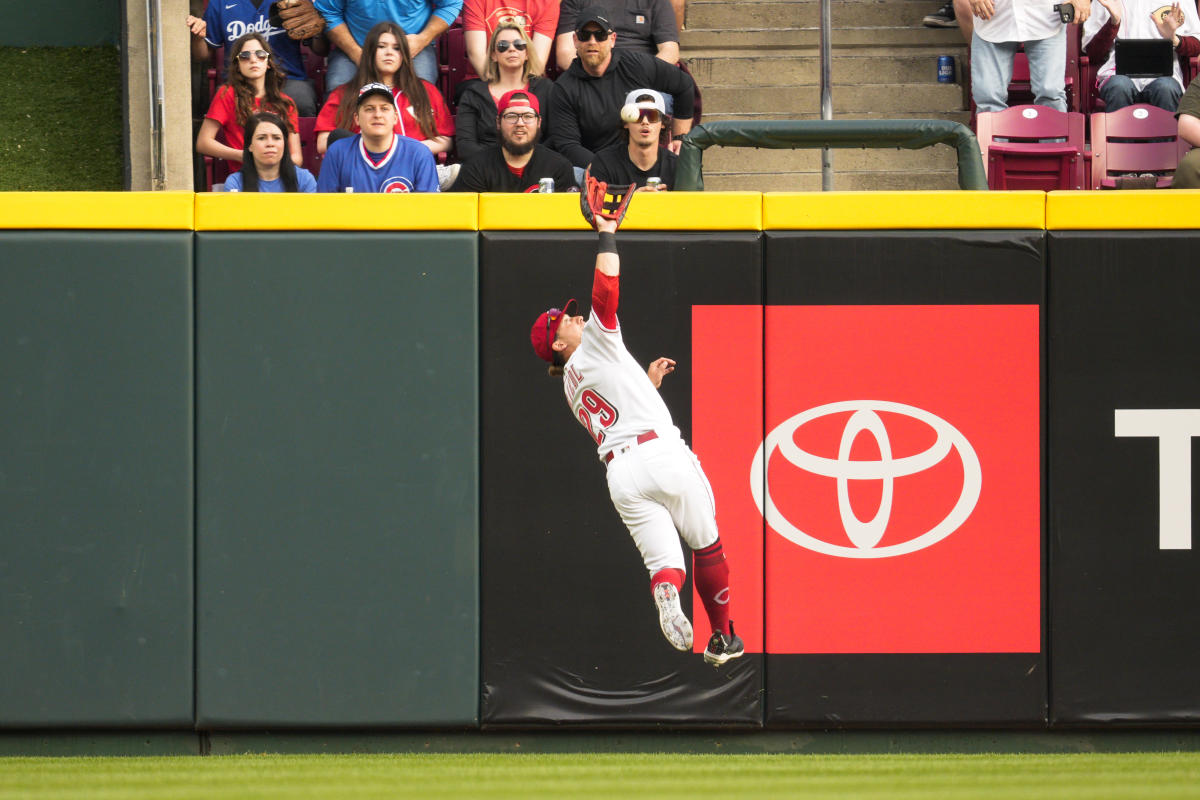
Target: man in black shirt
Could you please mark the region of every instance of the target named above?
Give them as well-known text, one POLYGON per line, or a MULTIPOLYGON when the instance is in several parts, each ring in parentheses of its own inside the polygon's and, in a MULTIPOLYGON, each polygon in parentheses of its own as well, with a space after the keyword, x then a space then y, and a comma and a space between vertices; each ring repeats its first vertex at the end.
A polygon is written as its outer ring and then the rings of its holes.
POLYGON ((603 8, 617 35, 615 47, 620 50, 631 49, 646 53, 672 64, 679 62, 679 33, 674 9, 668 0, 562 0, 555 43, 556 55, 560 69, 567 69, 576 55, 573 33, 578 27, 577 19, 586 6, 598 6, 603 8))
POLYGON ((661 131, 666 117, 662 95, 652 89, 635 89, 629 93, 621 112, 623 123, 620 135, 624 141, 599 151, 591 165, 590 173, 599 180, 618 185, 636 184, 640 189, 659 191, 670 189, 673 185, 677 156, 659 144, 661 131), (655 187, 646 186, 649 178, 657 178, 661 182, 655 187))
POLYGON ((497 121, 500 143, 486 148, 464 162, 450 191, 477 192, 538 192, 542 178, 550 178, 554 182, 553 191, 566 191, 577 186, 572 166, 564 157, 537 143, 540 121, 540 108, 536 95, 523 89, 515 89, 503 95, 497 105, 498 115, 497 121))
POLYGON ((655 57, 632 51, 613 51, 616 35, 602 8, 592 6, 579 15, 574 36, 578 56, 556 82, 551 97, 550 146, 566 157, 573 165, 581 169, 593 161, 598 150, 621 141, 619 129, 613 125, 630 90, 646 87, 674 96, 675 106, 672 127, 673 139, 670 149, 677 154, 682 137, 691 129, 694 106, 695 84, 687 73, 655 57))

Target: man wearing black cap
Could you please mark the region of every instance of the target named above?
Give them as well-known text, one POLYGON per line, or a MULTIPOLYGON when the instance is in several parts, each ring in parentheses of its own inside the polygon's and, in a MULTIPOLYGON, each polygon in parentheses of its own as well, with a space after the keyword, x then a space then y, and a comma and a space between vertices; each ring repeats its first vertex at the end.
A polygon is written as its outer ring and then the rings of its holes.
POLYGON ((551 97, 550 145, 577 167, 584 168, 592 161, 597 151, 620 141, 619 130, 613 125, 629 91, 639 88, 649 88, 674 97, 674 111, 672 152, 678 153, 681 139, 691 128, 694 107, 695 85, 691 76, 674 66, 647 54, 613 49, 617 37, 603 7, 592 6, 582 12, 577 19, 573 38, 578 56, 556 82, 551 97))
POLYGON ((549 178, 554 182, 551 191, 566 191, 577 186, 572 168, 563 156, 537 143, 540 123, 540 111, 537 96, 524 89, 514 89, 504 94, 497 103, 498 113, 497 121, 500 144, 485 148, 464 162, 451 191, 490 192, 539 192, 542 178, 549 178))
POLYGON ((675 12, 668 0, 586 0, 562 0, 555 43, 557 59, 561 69, 567 69, 576 55, 573 36, 580 15, 586 6, 603 7, 617 34, 616 49, 623 50, 628 49, 644 52, 672 64, 679 62, 679 34, 675 12))

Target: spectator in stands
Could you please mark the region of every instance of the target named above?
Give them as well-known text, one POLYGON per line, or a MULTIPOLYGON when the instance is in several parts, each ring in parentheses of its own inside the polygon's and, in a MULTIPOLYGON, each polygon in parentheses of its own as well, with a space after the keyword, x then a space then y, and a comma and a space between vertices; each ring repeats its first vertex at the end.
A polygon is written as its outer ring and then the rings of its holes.
POLYGON ((1177 108, 1184 89, 1179 59, 1200 55, 1200 39, 1195 38, 1200 26, 1194 0, 1181 0, 1170 6, 1162 6, 1160 0, 1098 0, 1099 6, 1083 28, 1085 53, 1093 64, 1101 64, 1097 74, 1098 95, 1105 101, 1105 111, 1114 111, 1136 103, 1147 103, 1174 112, 1177 108), (1177 56, 1173 64, 1173 75, 1154 78, 1136 78, 1115 74, 1115 41, 1122 39, 1147 39, 1160 38, 1171 41, 1177 56))
MULTIPOLYGON (((294 100, 299 117, 316 116, 317 100, 312 82, 308 77, 300 42, 291 39, 282 28, 272 27, 269 20, 270 1, 236 0, 232 2, 209 2, 202 18, 189 15, 187 20, 192 36, 192 56, 195 61, 206 62, 211 56, 211 49, 228 46, 246 32, 258 32, 262 34, 276 56, 284 76, 283 92, 294 100)), ((311 50, 323 56, 328 49, 323 36, 309 41, 311 50)))
MULTIPOLYGON (((521 26, 512 22, 501 22, 490 36, 489 57, 484 80, 471 80, 464 83, 456 120, 456 150, 460 159, 466 161, 481 150, 498 143, 497 132, 498 99, 513 90, 525 90, 536 96, 540 108, 548 109, 553 82, 538 75, 538 58, 521 26)), ((546 126, 546 117, 540 119, 539 130, 546 126)))
POLYGON ((561 155, 538 143, 540 124, 540 108, 537 95, 525 89, 515 89, 502 96, 497 105, 499 113, 495 120, 501 142, 482 149, 464 163, 451 191, 498 192, 538 192, 541 179, 550 178, 554 183, 554 191, 566 191, 577 187, 571 164, 561 155))
MULTIPOLYGON (((971 69, 972 95, 979 112, 995 112, 1007 108, 1007 93, 1012 73, 1013 61, 1018 45, 1023 44, 1028 60, 1035 104, 1066 111, 1065 75, 1066 65, 1065 26, 1050 2, 1029 2, 1025 0, 970 0, 974 16, 971 46, 971 69)), ((1091 0, 1061 0, 1061 5, 1074 7, 1074 23, 1083 24, 1090 14, 1091 0)))
POLYGON ((335 48, 328 58, 327 85, 333 87, 352 81, 363 51, 362 46, 370 30, 382 21, 397 23, 404 31, 418 31, 407 35, 407 43, 414 70, 419 77, 430 82, 436 81, 439 68, 434 41, 454 22, 461 10, 463 0, 314 0, 314 5, 327 22, 327 36, 335 48))
POLYGON ((244 126, 255 111, 269 111, 286 120, 291 157, 297 165, 302 164, 297 111, 293 100, 281 91, 282 75, 263 35, 254 31, 241 36, 228 48, 229 60, 226 83, 219 88, 204 119, 196 140, 196 149, 200 154, 226 159, 232 172, 240 169, 243 155, 244 126), (216 139, 219 133, 224 136, 224 145, 216 139))
POLYGON ((600 180, 617 185, 637 184, 639 190, 660 191, 669 189, 674 185, 675 167, 678 156, 660 145, 660 138, 666 115, 662 94, 652 89, 635 89, 628 94, 622 112, 631 108, 637 115, 636 121, 630 122, 622 118, 620 133, 623 141, 599 151, 591 165, 590 174, 600 180), (657 187, 646 186, 649 178, 657 178, 660 182, 657 187))
POLYGON ((364 39, 364 52, 374 56, 362 58, 351 81, 335 88, 319 113, 315 126, 317 151, 322 154, 326 151, 329 134, 336 129, 359 132, 354 122, 356 110, 345 98, 348 91, 352 95, 359 87, 373 83, 384 84, 392 89, 398 113, 395 133, 418 140, 434 154, 446 152, 452 147, 455 124, 443 97, 433 84, 418 77, 414 71, 403 29, 394 23, 382 22, 373 27, 364 39))
POLYGON ((565 71, 576 56, 575 32, 578 27, 576 21, 587 7, 600 7, 617 35, 615 45, 616 49, 643 52, 672 64, 679 62, 679 34, 674 10, 669 0, 567 0, 562 0, 556 46, 558 66, 565 71))
POLYGON ((438 179, 433 156, 428 148, 409 137, 398 135, 395 131, 398 113, 391 88, 380 83, 371 83, 359 88, 354 121, 362 133, 338 139, 330 145, 321 167, 317 185, 320 192, 360 192, 377 193, 438 192, 438 179))
POLYGON ((280 117, 268 112, 258 112, 250 116, 244 128, 244 149, 241 169, 229 175, 225 182, 225 190, 232 192, 316 192, 316 180, 308 170, 294 164, 289 153, 286 123, 280 117))
POLYGON ((1181 160, 1174 174, 1171 188, 1195 189, 1200 188, 1200 80, 1192 80, 1180 100, 1176 114, 1178 122, 1178 136, 1195 148, 1186 153, 1181 160))
POLYGON ((537 69, 534 74, 541 75, 549 61, 559 18, 559 0, 464 0, 462 15, 465 45, 468 59, 476 75, 484 78, 494 54, 490 40, 501 24, 515 24, 523 29, 527 43, 531 44, 536 54, 537 69))
POLYGON ((692 127, 695 84, 687 73, 661 60, 636 51, 613 49, 617 38, 603 8, 593 6, 582 12, 578 18, 574 40, 578 55, 567 71, 559 77, 552 92, 549 125, 550 146, 568 158, 580 171, 594 160, 597 151, 621 141, 619 130, 613 125, 629 91, 644 87, 674 96, 676 114, 672 123, 671 151, 678 155, 681 139, 692 127))

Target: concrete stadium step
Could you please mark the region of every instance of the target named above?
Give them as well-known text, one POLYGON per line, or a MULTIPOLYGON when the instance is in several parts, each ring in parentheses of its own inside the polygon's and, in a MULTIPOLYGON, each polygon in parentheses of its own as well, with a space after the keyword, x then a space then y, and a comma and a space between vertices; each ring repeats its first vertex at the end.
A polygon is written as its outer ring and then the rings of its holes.
MULTIPOLYGON (((707 29, 732 31, 789 28, 816 28, 819 24, 820 0, 761 0, 757 2, 744 0, 689 0, 686 9, 685 28, 693 30, 707 29)), ((921 25, 922 18, 937 8, 925 0, 838 0, 830 6, 833 28, 868 27, 885 27, 921 25)))
MULTIPOLYGON (((727 173, 768 174, 794 172, 821 172, 821 152, 816 149, 775 150, 753 148, 709 147, 703 153, 703 168, 705 173, 727 173)), ((947 144, 916 150, 888 148, 846 149, 833 149, 834 167, 839 170, 862 171, 874 169, 882 158, 892 169, 901 171, 956 170, 956 151, 947 144)))
MULTIPOLYGON (((833 105, 840 112, 872 112, 884 109, 901 108, 912 111, 958 110, 962 105, 962 88, 955 84, 878 84, 839 86, 833 87, 833 105)), ((817 86, 756 86, 747 87, 712 87, 703 90, 703 105, 705 117, 727 113, 765 112, 790 114, 820 111, 820 92, 817 86)))
MULTIPOLYGON (((681 34, 680 42, 685 57, 694 52, 708 50, 729 53, 739 50, 760 50, 766 48, 819 48, 819 31, 814 28, 774 28, 763 30, 735 30, 685 29, 681 34)), ((834 29, 831 33, 831 46, 835 48, 860 47, 927 47, 931 48, 964 47, 965 43, 958 29, 936 29, 919 26, 892 28, 883 27, 834 29)), ((928 10, 936 10, 936 0, 931 0, 928 10)))
MULTIPOLYGON (((819 55, 797 55, 796 51, 768 51, 754 54, 746 53, 736 56, 723 55, 719 56, 688 54, 687 60, 690 71, 703 91, 724 86, 747 87, 768 80, 772 84, 793 86, 818 85, 820 74, 819 55)), ((835 91, 838 86, 877 83, 936 84, 937 57, 944 54, 955 57, 956 65, 965 64, 965 47, 943 53, 926 50, 902 53, 885 51, 882 55, 864 54, 834 55, 831 64, 835 91)))
MULTIPOLYGON (((956 171, 939 172, 920 171, 916 172, 872 171, 858 172, 838 171, 835 159, 834 191, 914 191, 953 190, 958 188, 956 171)), ((704 175, 705 191, 822 191, 822 179, 821 172, 749 175, 743 173, 729 174, 710 173, 706 171, 704 175)))

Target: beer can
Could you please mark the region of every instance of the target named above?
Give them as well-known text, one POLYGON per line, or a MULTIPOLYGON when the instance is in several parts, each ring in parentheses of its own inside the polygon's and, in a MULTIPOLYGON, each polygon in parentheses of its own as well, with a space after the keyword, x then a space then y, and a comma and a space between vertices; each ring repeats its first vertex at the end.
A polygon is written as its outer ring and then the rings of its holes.
POLYGON ((662 183, 661 178, 657 177, 651 177, 646 179, 646 187, 654 190, 658 190, 662 183))
POLYGON ((955 66, 954 57, 947 55, 940 55, 937 61, 937 79, 939 83, 955 83, 955 66))
POLYGON ((555 183, 553 178, 546 177, 539 180, 539 184, 538 193, 553 193, 555 190, 555 183))

